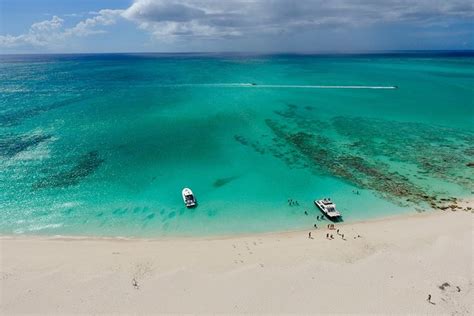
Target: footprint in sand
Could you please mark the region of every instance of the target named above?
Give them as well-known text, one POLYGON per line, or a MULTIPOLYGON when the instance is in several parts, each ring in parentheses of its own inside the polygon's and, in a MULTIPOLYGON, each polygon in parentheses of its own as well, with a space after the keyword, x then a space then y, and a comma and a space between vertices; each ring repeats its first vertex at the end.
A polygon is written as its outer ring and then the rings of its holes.
POLYGON ((12 273, 2 272, 0 273, 1 279, 2 280, 6 280, 12 276, 13 275, 12 273))
POLYGON ((153 273, 154 267, 152 263, 150 262, 144 262, 136 264, 135 265, 135 273, 133 274, 132 285, 137 289, 139 288, 138 279, 143 279, 145 278, 153 273))

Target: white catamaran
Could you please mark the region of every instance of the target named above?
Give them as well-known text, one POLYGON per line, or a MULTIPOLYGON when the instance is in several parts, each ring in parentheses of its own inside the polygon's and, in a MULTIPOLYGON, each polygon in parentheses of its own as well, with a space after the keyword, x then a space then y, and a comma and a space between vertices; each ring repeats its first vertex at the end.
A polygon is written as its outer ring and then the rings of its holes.
POLYGON ((338 210, 337 212, 336 206, 329 198, 325 198, 321 200, 315 200, 314 203, 328 218, 333 220, 340 219, 341 215, 338 210))

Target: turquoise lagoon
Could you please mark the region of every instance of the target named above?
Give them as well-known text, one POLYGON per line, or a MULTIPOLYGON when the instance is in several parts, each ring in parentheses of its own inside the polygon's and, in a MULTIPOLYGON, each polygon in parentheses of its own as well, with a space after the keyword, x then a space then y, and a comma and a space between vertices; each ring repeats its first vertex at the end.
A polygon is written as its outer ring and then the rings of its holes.
POLYGON ((473 169, 466 165, 474 160, 473 100, 474 86, 474 55, 470 53, 433 53, 337 55, 153 54, 0 56, 0 234, 128 236, 202 236, 311 228, 318 213, 312 203, 315 198, 331 196, 348 221, 431 210, 442 199, 469 197, 473 186, 473 169), (186 186, 193 188, 200 205, 194 209, 185 209, 179 192, 186 186), (288 206, 288 199, 298 200, 300 206, 288 206), (395 89, 370 89, 375 86, 399 87, 395 89), (363 86, 359 90, 342 86, 363 86))

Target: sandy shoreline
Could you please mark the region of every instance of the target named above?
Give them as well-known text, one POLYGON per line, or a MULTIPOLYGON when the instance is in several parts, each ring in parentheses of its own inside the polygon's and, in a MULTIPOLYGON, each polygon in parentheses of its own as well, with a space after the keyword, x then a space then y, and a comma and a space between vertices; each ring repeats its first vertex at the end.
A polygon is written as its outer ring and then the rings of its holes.
POLYGON ((189 313, 336 313, 450 313, 468 314, 473 312, 473 213, 463 211, 439 211, 362 222, 336 225, 345 238, 326 228, 312 230, 313 239, 308 238, 308 230, 304 231, 238 236, 154 239, 73 237, 29 237, 0 236, 0 314, 35 313, 168 313, 172 312, 189 313), (327 232, 335 236, 333 240, 326 239, 327 232), (426 301, 430 293, 432 303, 426 301))
MULTIPOLYGON (((54 235, 16 234, 0 234, 0 240, 44 240, 77 241, 100 241, 135 242, 139 241, 143 242, 160 241, 197 241, 248 238, 258 236, 264 236, 305 234, 310 231, 315 232, 316 230, 311 228, 311 223, 317 224, 317 229, 326 229, 327 225, 333 223, 326 218, 318 221, 313 217, 312 221, 308 221, 308 227, 303 229, 298 229, 270 232, 218 234, 198 236, 180 235, 166 235, 155 237, 127 236, 105 236, 83 235, 64 235, 58 234, 54 235)), ((436 210, 423 211, 423 212, 396 214, 360 220, 350 221, 343 221, 335 224, 336 228, 340 228, 358 224, 371 224, 414 217, 420 217, 431 216, 438 213, 436 210)), ((448 213, 453 212, 464 212, 474 214, 474 199, 472 200, 464 200, 459 204, 463 209, 452 211, 449 209, 442 211, 448 213), (468 210, 464 207, 473 205, 473 209, 468 210)))

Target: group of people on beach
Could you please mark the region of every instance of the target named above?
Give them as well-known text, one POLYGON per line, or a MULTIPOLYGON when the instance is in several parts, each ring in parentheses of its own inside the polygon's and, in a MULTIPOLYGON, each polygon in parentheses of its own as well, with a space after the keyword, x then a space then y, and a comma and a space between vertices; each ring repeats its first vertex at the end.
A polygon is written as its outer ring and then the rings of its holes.
MULTIPOLYGON (((299 206, 299 204, 297 200, 289 199, 287 201, 289 206, 299 206)), ((317 221, 322 221, 327 219, 323 216, 323 215, 319 215, 316 217, 317 221)), ((331 223, 326 226, 330 230, 335 230, 335 225, 331 223)), ((347 240, 344 238, 344 234, 340 233, 340 231, 338 228, 336 232, 343 240, 347 240)), ((332 234, 327 233, 326 236, 327 239, 334 239, 334 235, 332 234)), ((313 239, 311 230, 308 234, 308 239, 313 239)), ((310 214, 305 209, 304 213, 307 217, 310 214)), ((318 227, 316 223, 312 226, 316 229, 318 229, 318 227)), ((356 194, 359 194, 358 190, 356 194)))
MULTIPOLYGON (((340 236, 342 240, 346 241, 345 236, 340 230, 341 229, 336 229, 335 225, 331 223, 327 225, 327 229, 331 230, 336 230, 336 234, 340 236)), ((335 234, 327 233, 325 238, 331 240, 335 238, 334 235, 335 234)), ((310 239, 313 239, 311 230, 308 234, 308 238, 310 239)), ((359 238, 362 236, 358 235, 357 234, 357 238, 359 238)), ((317 225, 315 224, 314 223, 314 227, 317 228, 317 225)), ((356 238, 355 236, 354 239, 356 238)))
MULTIPOLYGON (((327 233, 326 236, 326 238, 331 240, 334 239, 334 235, 332 234, 327 233)), ((336 232, 338 234, 336 235, 342 236, 340 237, 344 240, 347 240, 344 238, 344 234, 340 233, 340 231, 338 228, 336 232)), ((334 224, 329 224, 328 227, 330 230, 334 230, 335 229, 334 224)))

